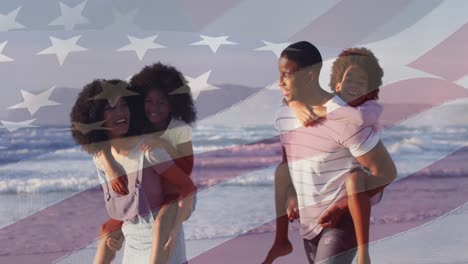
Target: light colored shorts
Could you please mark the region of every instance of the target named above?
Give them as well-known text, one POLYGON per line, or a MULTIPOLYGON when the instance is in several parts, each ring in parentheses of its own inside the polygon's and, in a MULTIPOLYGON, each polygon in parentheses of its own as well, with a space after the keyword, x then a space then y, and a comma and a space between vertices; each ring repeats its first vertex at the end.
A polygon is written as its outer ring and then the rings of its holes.
MULTIPOLYGON (((149 263, 151 253, 152 237, 152 228, 157 212, 153 214, 153 218, 151 215, 144 217, 138 217, 137 219, 130 222, 125 222, 121 228, 125 238, 125 243, 123 260, 123 264, 145 264, 149 263)), ((177 238, 175 246, 167 264, 181 264, 187 262, 184 235, 183 226, 181 228, 177 238)))

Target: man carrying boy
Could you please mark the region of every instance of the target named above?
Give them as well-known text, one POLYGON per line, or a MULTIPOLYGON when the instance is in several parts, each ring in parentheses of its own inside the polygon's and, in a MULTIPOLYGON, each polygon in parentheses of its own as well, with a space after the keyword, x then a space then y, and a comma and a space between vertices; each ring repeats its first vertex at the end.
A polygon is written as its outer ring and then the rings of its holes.
MULTIPOLYGON (((279 84, 284 96, 284 100, 278 111, 275 125, 280 132, 283 149, 283 165, 278 168, 277 174, 286 171, 291 175, 292 185, 296 191, 300 214, 301 228, 300 232, 303 237, 307 258, 310 263, 326 260, 330 263, 350 263, 356 253, 356 234, 346 198, 348 185, 345 181, 351 171, 356 171, 365 176, 365 172, 359 169, 363 167, 369 171, 371 180, 361 191, 370 197, 378 193, 396 177, 396 170, 393 162, 386 149, 377 136, 372 126, 361 126, 340 120, 326 119, 318 119, 313 126, 303 127, 288 104, 298 99, 318 112, 325 107, 327 112, 336 111, 347 104, 341 98, 325 91, 319 86, 319 76, 322 64, 322 58, 317 48, 308 42, 303 41, 291 45, 282 52, 279 62, 280 78, 279 84)), ((280 216, 286 214, 285 209, 277 206, 277 238, 271 252, 285 245, 276 245, 280 229, 286 227, 288 219, 280 216)), ((277 205, 286 200, 285 194, 276 194, 277 205)), ((367 250, 361 250, 365 255, 357 257, 365 264, 370 257, 365 256, 367 250)), ((275 179, 275 187, 277 193, 279 179, 275 179)), ((365 219, 361 219, 365 226, 365 219)))

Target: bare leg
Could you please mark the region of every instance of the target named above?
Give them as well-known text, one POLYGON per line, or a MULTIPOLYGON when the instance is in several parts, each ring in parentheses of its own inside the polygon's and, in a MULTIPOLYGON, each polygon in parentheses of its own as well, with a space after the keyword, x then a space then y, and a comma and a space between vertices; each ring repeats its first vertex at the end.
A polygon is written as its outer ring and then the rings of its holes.
POLYGON ((123 234, 121 230, 122 222, 114 219, 110 219, 101 226, 100 233, 100 238, 99 238, 97 251, 94 260, 94 264, 110 264, 115 257, 117 250, 110 249, 107 245, 107 238, 111 238, 117 241, 123 241, 123 234))
POLYGON ((358 248, 358 264, 370 264, 370 258, 368 248, 369 238, 370 216, 371 208, 370 197, 367 191, 367 180, 369 177, 366 172, 360 170, 356 170, 347 177, 345 183, 348 196, 348 207, 353 220, 356 236, 358 248))
POLYGON ((287 164, 281 164, 277 166, 275 173, 275 195, 276 221, 276 227, 275 240, 265 259, 262 263, 267 264, 273 263, 273 261, 277 258, 291 253, 293 249, 291 243, 288 238, 288 229, 289 225, 288 221, 288 217, 286 214, 286 203, 288 195, 288 191, 291 185, 291 181, 287 164))
POLYGON ((151 252, 151 259, 150 263, 157 264, 165 264, 167 263, 172 252, 172 248, 165 250, 164 247, 168 239, 176 218, 178 209, 178 205, 177 202, 170 202, 162 207, 159 212, 153 226, 153 240, 151 252))

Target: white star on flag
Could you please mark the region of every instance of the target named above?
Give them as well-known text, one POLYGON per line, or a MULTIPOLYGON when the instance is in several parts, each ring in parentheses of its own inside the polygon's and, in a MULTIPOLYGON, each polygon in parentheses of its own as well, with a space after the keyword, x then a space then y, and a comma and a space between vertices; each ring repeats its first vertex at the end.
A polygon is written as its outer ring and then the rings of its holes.
POLYGON ((213 52, 213 53, 217 53, 216 52, 221 45, 236 45, 239 43, 232 42, 227 40, 228 36, 212 37, 204 35, 200 35, 200 36, 203 40, 190 44, 191 45, 208 45, 213 52))
POLYGON ((468 89, 468 75, 466 75, 462 77, 454 82, 454 83, 459 85, 467 89, 468 89))
POLYGON ((271 51, 279 58, 281 54, 281 52, 291 44, 290 42, 282 43, 275 43, 262 40, 262 42, 266 45, 255 49, 253 50, 266 51, 271 51))
POLYGON ((116 31, 121 32, 125 30, 128 31, 140 28, 134 23, 136 15, 138 11, 137 9, 130 11, 125 14, 114 8, 112 11, 114 20, 113 19, 113 23, 106 27, 106 30, 112 31, 116 31))
POLYGON ((142 59, 145 55, 147 51, 151 49, 166 48, 166 47, 154 42, 158 35, 154 35, 146 38, 142 38, 142 39, 130 36, 127 36, 131 43, 131 44, 125 46, 117 50, 118 51, 135 51, 140 61, 142 60, 142 59))
POLYGON ((15 61, 9 57, 2 54, 3 50, 8 42, 9 41, 5 41, 5 42, 0 43, 0 62, 2 62, 15 61))
POLYGON ((37 119, 30 119, 32 120, 28 120, 20 122, 15 122, 0 120, 1 123, 3 124, 0 128, 4 128, 8 130, 9 132, 13 132, 19 129, 24 128, 26 128, 39 127, 35 125, 31 125, 32 122, 36 120, 37 119))
POLYGON ((114 107, 117 103, 121 97, 138 95, 138 93, 128 90, 128 84, 125 82, 120 82, 116 84, 115 85, 105 81, 100 81, 103 91, 97 95, 90 99, 91 100, 106 99, 111 107, 114 107))
POLYGON ((104 121, 99 121, 101 122, 97 122, 89 124, 85 124, 76 122, 72 122, 73 126, 72 130, 76 130, 80 131, 83 135, 85 135, 94 130, 110 130, 107 128, 101 126, 106 122, 104 121))
POLYGON ((60 103, 53 101, 49 100, 49 98, 51 94, 55 88, 55 85, 47 90, 41 93, 36 95, 23 90, 21 90, 22 95, 24 101, 23 102, 10 107, 7 109, 12 109, 27 108, 30 114, 32 115, 36 113, 41 107, 45 106, 49 106, 60 105, 60 103))
POLYGON ((170 94, 175 94, 188 93, 189 91, 188 87, 189 86, 192 94, 193 100, 197 100, 197 99, 202 91, 215 90, 220 89, 220 88, 207 83, 209 77, 211 73, 211 69, 196 78, 192 78, 188 76, 183 76, 188 80, 188 86, 185 86, 181 87, 177 89, 173 92, 170 94))
POLYGON ((81 36, 81 35, 66 39, 61 39, 53 37, 49 37, 52 43, 52 46, 36 54, 40 55, 53 54, 57 56, 60 65, 64 65, 63 64, 66 58, 71 52, 86 51, 87 49, 78 45, 76 45, 76 41, 77 42, 81 36))
POLYGON ((13 29, 21 29, 26 27, 16 21, 16 18, 21 8, 21 6, 19 7, 8 14, 7 15, 1 14, 0 15, 0 32, 6 32, 13 29))
POLYGON ((64 26, 65 30, 73 30, 76 24, 88 24, 90 23, 89 19, 83 16, 82 13, 88 0, 85 0, 74 7, 70 7, 65 4, 61 2, 60 1, 61 16, 60 16, 48 24, 51 25, 55 25, 64 26))

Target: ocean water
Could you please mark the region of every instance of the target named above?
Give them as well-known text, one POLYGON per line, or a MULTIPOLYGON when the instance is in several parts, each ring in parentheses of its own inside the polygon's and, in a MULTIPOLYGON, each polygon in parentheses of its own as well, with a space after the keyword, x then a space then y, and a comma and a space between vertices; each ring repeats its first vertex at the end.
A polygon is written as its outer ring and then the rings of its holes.
MULTIPOLYGON (((0 153, 0 227, 8 225, 37 211, 47 207, 69 196, 97 185, 98 181, 90 156, 74 144, 69 131, 59 127, 26 128, 9 134, 1 130, 0 153)), ((231 237, 245 232, 274 219, 274 200, 273 179, 274 165, 263 169, 249 172, 202 190, 198 195, 197 209, 189 221, 185 222, 186 236, 187 240, 219 239, 231 237)), ((381 132, 381 137, 397 165, 400 179, 421 170, 440 159, 467 145, 468 141, 468 127, 408 127, 400 125, 381 132)), ((261 140, 277 136, 275 129, 271 126, 251 126, 236 128, 217 126, 199 126, 194 129, 193 140, 195 153, 200 153, 253 143, 261 140)), ((459 177, 468 173, 454 166, 437 170, 438 177, 459 177)), ((273 149, 264 153, 276 153, 278 145, 264 146, 273 149)), ((254 152, 252 158, 258 158, 254 152)))

